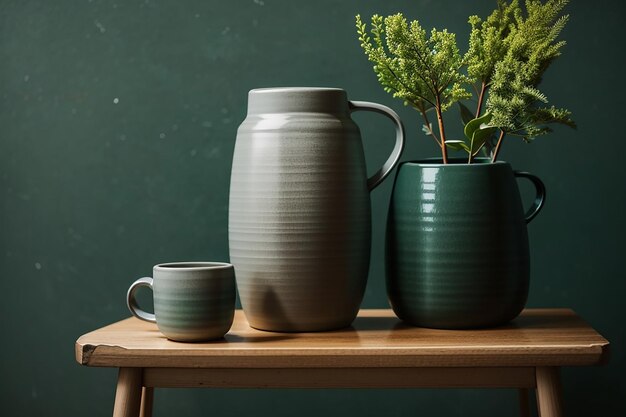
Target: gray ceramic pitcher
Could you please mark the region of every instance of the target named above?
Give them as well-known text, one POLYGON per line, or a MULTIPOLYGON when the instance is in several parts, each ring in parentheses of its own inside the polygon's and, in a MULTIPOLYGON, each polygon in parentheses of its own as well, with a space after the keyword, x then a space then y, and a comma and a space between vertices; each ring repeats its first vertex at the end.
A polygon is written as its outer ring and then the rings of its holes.
POLYGON ((229 232, 230 258, 235 267, 238 288, 243 309, 251 326, 262 330, 295 332, 328 330, 348 326, 356 317, 365 289, 369 265, 371 233, 370 192, 385 178, 398 162, 404 143, 404 128, 397 114, 387 107, 375 103, 348 101, 346 91, 335 88, 270 88, 250 90, 247 117, 238 129, 232 169, 229 208, 229 232), (396 126, 396 143, 387 161, 372 177, 368 178, 359 128, 350 117, 351 113, 360 110, 374 111, 389 117, 396 126))

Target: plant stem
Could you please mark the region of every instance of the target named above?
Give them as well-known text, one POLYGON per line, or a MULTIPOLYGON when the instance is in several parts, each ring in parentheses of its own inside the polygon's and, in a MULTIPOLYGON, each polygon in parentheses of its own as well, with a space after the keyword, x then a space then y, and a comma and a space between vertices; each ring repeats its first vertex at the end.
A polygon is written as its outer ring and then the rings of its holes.
POLYGON ((492 161, 491 160, 492 163, 496 161, 497 157, 501 147, 501 144, 505 135, 505 131, 503 130, 501 130, 497 143, 493 152, 492 161))
POLYGON ((440 96, 438 93, 435 97, 436 97, 436 104, 435 108, 437 116, 440 135, 440 144, 441 146, 443 163, 446 164, 448 163, 447 152, 447 148, 445 142, 445 135, 444 124, 442 116, 440 96))
POLYGON ((483 80, 481 85, 481 89, 479 94, 478 97, 478 101, 476 113, 475 117, 478 118, 480 114, 484 98, 487 88, 487 86, 484 80, 483 80))

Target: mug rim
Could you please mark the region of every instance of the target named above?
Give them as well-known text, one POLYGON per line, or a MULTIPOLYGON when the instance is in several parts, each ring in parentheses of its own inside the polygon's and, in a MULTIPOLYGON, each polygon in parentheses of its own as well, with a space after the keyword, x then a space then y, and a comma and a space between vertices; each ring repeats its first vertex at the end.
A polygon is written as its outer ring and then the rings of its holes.
POLYGON ((233 267, 233 265, 229 263, 223 262, 195 261, 185 261, 181 262, 170 262, 162 263, 155 265, 153 269, 156 271, 190 271, 213 270, 228 269, 233 267))

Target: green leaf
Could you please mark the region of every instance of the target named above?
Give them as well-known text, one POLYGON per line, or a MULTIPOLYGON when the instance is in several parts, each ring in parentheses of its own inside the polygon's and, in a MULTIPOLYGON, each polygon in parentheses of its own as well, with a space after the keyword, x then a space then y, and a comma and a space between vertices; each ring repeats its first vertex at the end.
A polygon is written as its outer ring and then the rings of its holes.
POLYGON ((464 141, 460 140, 446 140, 445 143, 447 147, 453 150, 458 151, 464 150, 465 151, 469 153, 469 149, 470 150, 468 146, 464 141))
POLYGON ((464 133, 468 140, 472 141, 474 132, 479 129, 480 129, 482 124, 488 124, 492 117, 491 113, 487 112, 483 116, 471 120, 465 125, 464 129, 464 133))
POLYGON ((460 110, 460 115, 464 125, 468 124, 470 121, 474 119, 474 115, 469 108, 459 101, 458 103, 460 110))
POLYGON ((480 150, 485 143, 495 132, 497 128, 483 124, 481 127, 473 132, 471 143, 471 148, 472 156, 476 155, 480 150))

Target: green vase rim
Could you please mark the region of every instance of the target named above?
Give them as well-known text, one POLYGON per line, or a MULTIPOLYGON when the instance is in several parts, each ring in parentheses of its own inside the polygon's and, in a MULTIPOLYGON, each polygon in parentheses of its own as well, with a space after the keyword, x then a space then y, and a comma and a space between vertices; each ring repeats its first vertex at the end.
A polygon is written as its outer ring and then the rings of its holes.
POLYGON ((446 164, 442 163, 442 158, 438 158, 428 158, 417 160, 410 160, 399 163, 399 166, 408 165, 408 166, 427 167, 447 167, 451 168, 454 167, 458 168, 463 167, 486 167, 494 165, 509 165, 509 163, 505 161, 499 161, 491 162, 490 158, 483 157, 475 158, 471 164, 467 164, 467 158, 448 158, 448 163, 446 164))

